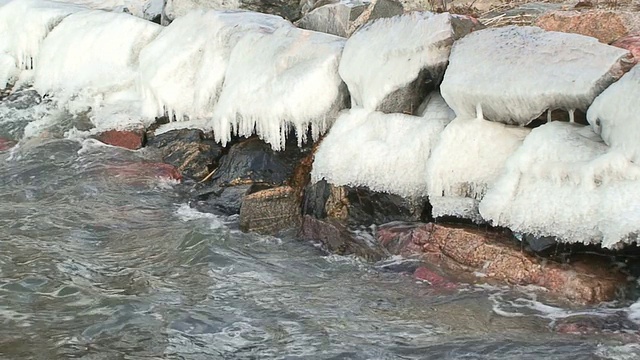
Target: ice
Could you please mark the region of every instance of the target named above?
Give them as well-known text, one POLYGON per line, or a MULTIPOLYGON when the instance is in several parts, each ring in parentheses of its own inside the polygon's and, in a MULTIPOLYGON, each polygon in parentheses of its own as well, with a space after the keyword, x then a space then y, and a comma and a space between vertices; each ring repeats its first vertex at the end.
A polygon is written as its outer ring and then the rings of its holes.
POLYGON ((551 122, 533 130, 520 147, 508 161, 505 170, 487 193, 480 205, 480 214, 494 225, 508 227, 513 231, 532 234, 536 236, 553 236, 565 242, 600 243, 606 248, 616 247, 622 242, 633 242, 640 228, 640 168, 618 152, 611 152, 598 136, 592 132, 590 127, 563 122, 551 122))
POLYGON ((194 11, 172 22, 158 37, 142 50, 140 57, 140 90, 144 97, 143 113, 147 116, 161 116, 167 113, 178 120, 182 120, 186 117, 193 120, 211 117, 213 107, 217 101, 225 75, 231 51, 240 38, 250 32, 270 33, 279 27, 292 25, 279 17, 258 13, 240 12, 194 11))
POLYGON ((236 45, 231 53, 220 98, 214 109, 212 124, 216 139, 224 145, 230 140, 232 131, 240 136, 248 136, 254 133, 271 145, 275 151, 285 148, 285 137, 291 128, 296 130, 299 145, 306 140, 307 132, 310 128, 314 140, 327 131, 337 116, 337 112, 343 108, 344 94, 341 90, 342 81, 338 74, 338 66, 344 42, 340 37, 296 28, 292 26, 279 28, 274 33, 250 33, 243 37, 236 45))
POLYGON ((488 187, 496 180, 509 156, 518 148, 531 129, 511 126, 476 118, 467 118, 458 116, 445 129, 442 133, 439 141, 432 153, 427 165, 427 178, 429 198, 432 205, 434 217, 453 216, 470 219, 477 222, 481 221, 477 208, 479 202, 483 197, 488 187))
POLYGON ((129 126, 140 119, 139 113, 140 101, 135 89, 138 67, 138 55, 141 49, 156 36, 162 27, 156 24, 126 14, 89 10, 70 15, 55 28, 43 42, 40 51, 40 65, 35 69, 34 80, 34 88, 41 94, 50 94, 73 114, 82 111, 92 110, 91 120, 97 127, 120 128, 129 126))
POLYGON ((335 185, 366 186, 375 191, 385 192, 411 198, 427 195, 427 160, 441 132, 454 116, 438 93, 433 93, 423 117, 419 117, 401 114, 385 114, 357 108, 344 112, 338 119, 322 142, 316 153, 311 176, 313 182, 323 179, 335 185))
POLYGON ((5 1, 0 10, 0 90, 16 81, 23 70, 30 70, 36 67, 38 62, 38 55, 41 42, 54 27, 67 16, 84 8, 59 2, 41 0, 15 0, 5 1))
POLYGON ((623 153, 636 164, 640 164, 640 116, 640 101, 640 66, 635 66, 630 72, 626 74, 617 82, 613 84, 597 97, 587 112, 587 118, 594 131, 600 135, 606 143, 614 149, 623 153))
POLYGON ((626 50, 599 43, 596 39, 580 35, 545 31, 539 28, 530 27, 509 26, 475 31, 455 43, 451 52, 450 61, 441 86, 442 95, 458 116, 474 117, 480 109, 486 119, 503 123, 524 125, 537 118, 548 109, 579 110, 585 111, 596 96, 623 74, 623 69, 628 67, 629 54, 626 50))
POLYGON ((191 11, 198 9, 232 10, 239 9, 241 5, 241 0, 167 0, 164 10, 167 17, 172 20, 176 19, 185 15, 191 11))
POLYGON ((453 32, 451 24, 451 17, 448 13, 442 14, 434 14, 427 12, 416 12, 405 15, 377 20, 366 25, 350 37, 346 43, 339 71, 340 75, 348 86, 353 105, 376 111, 387 95, 415 80, 422 69, 427 69, 435 78, 439 78, 447 63, 453 40, 453 32))
POLYGON ((80 5, 90 9, 118 12, 125 12, 135 16, 150 20, 161 14, 164 3, 164 0, 55 0, 53 1, 80 5))

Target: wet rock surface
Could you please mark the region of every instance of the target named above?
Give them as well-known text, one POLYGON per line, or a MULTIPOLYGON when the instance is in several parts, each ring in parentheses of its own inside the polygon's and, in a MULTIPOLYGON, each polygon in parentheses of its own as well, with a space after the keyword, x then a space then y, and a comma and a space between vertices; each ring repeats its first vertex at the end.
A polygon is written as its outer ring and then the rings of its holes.
POLYGON ((299 198, 295 189, 289 186, 282 186, 256 192, 248 195, 243 198, 240 213, 240 230, 247 232, 254 232, 269 235, 274 235, 287 229, 299 229, 301 222, 301 216, 299 198))
POLYGON ((167 132, 150 138, 146 147, 158 150, 163 161, 176 167, 185 176, 192 179, 201 180, 207 176, 218 164, 218 162, 223 153, 223 148, 213 140, 206 138, 204 133, 200 130, 192 129, 182 129, 167 132))
POLYGON ((640 326, 636 323, 630 320, 627 313, 622 312, 616 312, 609 315, 591 315, 587 314, 581 315, 573 315, 557 320, 553 326, 553 330, 561 334, 580 335, 590 335, 615 334, 617 339, 624 342, 632 342, 637 343, 640 339, 640 326))
POLYGON ((0 136, 0 151, 5 151, 11 149, 14 145, 15 147, 16 142, 10 139, 1 138, 0 136))
POLYGON ((516 285, 536 285, 544 287, 554 293, 571 301, 585 304, 614 300, 619 288, 625 285, 625 275, 596 259, 576 259, 570 265, 543 261, 525 253, 513 243, 511 235, 508 231, 484 230, 475 227, 432 224, 405 224, 392 223, 378 227, 377 239, 390 253, 419 256, 431 265, 446 269, 458 275, 467 275, 467 281, 496 281, 516 285))
POLYGON ((141 148, 145 145, 146 136, 145 132, 141 129, 139 130, 111 130, 98 134, 95 138, 100 141, 108 145, 120 147, 131 150, 136 150, 141 148))
POLYGON ((227 215, 239 214, 244 197, 252 192, 253 184, 242 185, 229 187, 223 187, 207 185, 199 185, 188 194, 192 199, 190 204, 201 212, 217 213, 227 215))

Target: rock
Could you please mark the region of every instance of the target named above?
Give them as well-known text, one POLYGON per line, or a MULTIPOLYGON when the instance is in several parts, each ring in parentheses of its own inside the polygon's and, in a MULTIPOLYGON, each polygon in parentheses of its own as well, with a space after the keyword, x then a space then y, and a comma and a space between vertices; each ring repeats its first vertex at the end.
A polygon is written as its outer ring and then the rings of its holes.
POLYGON ((143 130, 139 129, 140 130, 111 130, 98 134, 95 138, 100 141, 106 144, 119 147, 125 148, 131 150, 135 150, 139 149, 144 145, 145 141, 146 134, 143 130))
POLYGON ((326 33, 344 37, 349 37, 355 29, 354 21, 358 21, 363 12, 372 4, 357 0, 348 0, 350 1, 332 3, 321 6, 314 9, 296 22, 297 26, 304 29, 312 30, 326 33))
POLYGON ((375 110, 387 113, 400 113, 415 114, 419 106, 425 99, 430 91, 439 85, 446 67, 453 42, 466 34, 470 30, 483 27, 477 20, 464 16, 451 15, 447 13, 437 14, 426 12, 417 12, 395 17, 375 20, 362 27, 347 40, 339 67, 340 75, 347 85, 354 105, 371 111, 375 110))
POLYGON ((550 32, 534 27, 507 26, 476 31, 457 41, 451 52, 450 62, 441 87, 442 96, 458 117, 481 118, 506 124, 527 125, 548 110, 563 109, 571 112, 577 109, 585 111, 594 98, 633 66, 633 57, 627 51, 600 43, 594 39, 580 35, 550 32), (486 76, 489 68, 492 76, 486 76))
POLYGON ((609 44, 619 39, 632 33, 640 31, 640 15, 636 12, 603 10, 599 9, 584 11, 556 11, 550 12, 538 18, 536 25, 546 30, 579 34, 593 37, 597 39, 602 43, 609 44))
POLYGON ((384 252, 377 244, 369 243, 364 237, 358 236, 351 232, 342 224, 334 220, 319 220, 307 215, 303 217, 301 236, 306 240, 319 241, 329 252, 341 255, 355 255, 370 261, 378 261, 384 257, 384 252))
POLYGON ((4 98, 0 95, 0 99, 4 100, 6 107, 18 110, 22 110, 27 109, 41 103, 42 102, 42 98, 38 92, 32 89, 19 89, 10 93, 4 98))
POLYGON ((222 187, 246 184, 264 184, 272 187, 285 185, 289 185, 297 165, 307 155, 308 149, 301 149, 295 146, 289 146, 283 151, 275 151, 263 141, 255 137, 232 145, 227 155, 221 158, 220 164, 212 178, 214 184, 222 187))
POLYGON ((274 235, 286 229, 299 229, 301 222, 301 218, 300 201, 296 190, 289 186, 284 186, 264 190, 253 193, 244 197, 240 211, 240 230, 247 232, 254 232, 269 235, 274 235))
POLYGON ((474 227, 431 224, 397 224, 394 223, 378 227, 376 236, 381 245, 394 254, 417 255, 432 266, 442 268, 461 276, 465 276, 470 281, 495 281, 516 285, 535 285, 547 288, 551 292, 577 303, 590 304, 613 300, 618 289, 625 286, 626 279, 623 274, 594 259, 582 260, 577 258, 570 264, 561 264, 546 262, 523 252, 514 243, 510 233, 490 229, 484 230, 474 227), (482 273, 484 277, 476 277, 472 275, 482 273))
POLYGON ((324 180, 313 183, 309 183, 304 190, 303 203, 302 207, 304 215, 309 215, 318 219, 323 219, 327 217, 326 208, 326 204, 331 192, 332 186, 324 180))
POLYGON ((431 285, 438 288, 442 288, 453 289, 457 288, 457 285, 441 275, 436 271, 423 266, 417 268, 413 274, 413 277, 419 280, 428 282, 431 285))
POLYGON ((161 178, 178 181, 182 181, 182 176, 178 170, 173 166, 168 164, 151 162, 133 162, 129 163, 116 165, 109 165, 104 172, 110 176, 108 177, 122 179, 127 182, 135 184, 141 181, 145 181, 149 179, 161 178))
POLYGON ((163 161, 176 167, 181 171, 184 176, 194 179, 200 180, 206 177, 213 169, 217 167, 223 152, 223 148, 212 140, 205 138, 204 134, 201 130, 193 129, 183 129, 179 130, 173 130, 150 138, 147 143, 147 148, 158 149, 163 161))
POLYGON ((610 45, 625 49, 631 52, 635 59, 636 63, 640 61, 640 34, 632 34, 619 38, 610 45))
POLYGON ((635 322, 631 321, 625 312, 618 312, 607 315, 596 314, 592 315, 587 314, 573 315, 556 320, 552 330, 562 334, 581 335, 593 335, 616 334, 619 339, 625 342, 636 342, 640 341, 640 327, 635 322))
POLYGON ((301 15, 300 6, 300 0, 238 0, 234 1, 206 0, 166 0, 163 10, 163 24, 167 24, 179 17, 184 15, 191 10, 197 9, 214 10, 245 10, 276 15, 280 16, 291 21, 299 19, 301 15))
POLYGON ((16 142, 10 139, 1 138, 0 136, 0 151, 5 151, 10 149, 17 144, 16 143, 16 142))
POLYGON ((197 209, 202 212, 217 213, 228 215, 239 214, 245 196, 256 191, 254 184, 243 185, 228 187, 222 187, 206 185, 194 191, 191 195, 194 199, 191 204, 197 209))

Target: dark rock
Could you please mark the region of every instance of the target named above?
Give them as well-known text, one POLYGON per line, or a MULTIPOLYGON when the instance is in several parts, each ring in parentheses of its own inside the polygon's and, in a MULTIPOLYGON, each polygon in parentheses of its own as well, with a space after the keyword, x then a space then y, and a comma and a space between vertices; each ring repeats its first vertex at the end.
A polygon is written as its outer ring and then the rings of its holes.
POLYGON ((315 183, 307 185, 304 192, 303 209, 303 214, 312 216, 319 219, 323 219, 327 217, 326 208, 326 203, 330 195, 332 186, 324 180, 322 180, 315 183))
POLYGON ((401 3, 395 0, 378 0, 375 4, 367 21, 371 21, 376 19, 392 17, 398 15, 405 13, 403 7, 401 3))
POLYGON ((431 68, 422 69, 414 80, 408 84, 395 90, 387 95, 379 104, 375 110, 386 113, 395 113, 416 114, 419 106, 426 98, 428 94, 434 90, 441 82, 446 68, 446 64, 442 64, 431 68))
POLYGON ((317 241, 323 244, 329 252, 341 255, 355 255, 370 261, 377 261, 383 258, 385 255, 384 251, 377 245, 368 243, 365 238, 358 236, 351 232, 342 224, 334 220, 319 220, 307 215, 303 217, 301 236, 306 240, 317 241))
POLYGON ((530 250, 536 253, 541 253, 547 250, 555 248, 558 244, 557 239, 554 237, 546 236, 541 236, 540 237, 529 234, 522 235, 522 239, 527 245, 530 250))
POLYGON ((300 161, 307 155, 305 151, 295 146, 288 146, 284 151, 275 151, 263 141, 255 137, 232 145, 227 155, 221 158, 220 164, 212 178, 214 184, 224 187, 246 184, 263 184, 275 187, 289 184, 300 161))
POLYGON ((239 214, 245 196, 251 193, 254 185, 242 185, 231 187, 220 187, 213 185, 205 185, 204 188, 195 191, 191 195, 196 199, 191 203, 198 211, 214 213, 219 213, 227 215, 239 214))
POLYGON ((9 94, 3 99, 6 107, 11 108, 18 110, 23 110, 34 106, 42 102, 42 97, 35 90, 31 89, 23 89, 21 90, 17 90, 9 94))
POLYGON ((146 133, 142 130, 130 130, 126 131, 116 130, 110 130, 99 134, 94 138, 106 144, 119 147, 125 148, 131 150, 135 150, 139 149, 144 145, 145 141, 146 133))
POLYGON ((578 335, 600 335, 608 333, 625 333, 628 335, 636 335, 632 338, 636 341, 640 340, 640 326, 629 319, 627 314, 623 312, 617 312, 609 315, 595 314, 591 315, 587 314, 573 315, 557 320, 554 326, 554 330, 559 333, 578 335))
POLYGON ((244 197, 240 211, 240 230, 247 232, 254 232, 269 235, 274 235, 286 229, 299 229, 301 222, 301 218, 299 198, 295 189, 289 186, 282 186, 256 192, 244 197))
POLYGON ((221 157, 224 149, 211 139, 206 139, 202 131, 195 129, 182 129, 180 130, 175 130, 155 136, 148 141, 147 147, 157 149, 160 151, 163 161, 177 167, 186 177, 197 179, 203 179, 218 165, 218 161, 221 157))

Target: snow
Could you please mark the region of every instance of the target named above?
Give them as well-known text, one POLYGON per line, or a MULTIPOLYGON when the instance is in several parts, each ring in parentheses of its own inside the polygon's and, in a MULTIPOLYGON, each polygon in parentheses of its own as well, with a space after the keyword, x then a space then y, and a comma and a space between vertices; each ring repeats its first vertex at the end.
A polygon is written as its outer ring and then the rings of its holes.
POLYGON ((165 7, 165 14, 169 20, 173 20, 183 16, 193 10, 202 9, 227 10, 232 10, 239 9, 241 5, 241 0, 167 0, 165 7))
POLYGON ((614 149, 623 153, 636 164, 640 164, 640 129, 640 104, 638 100, 640 96, 640 66, 635 66, 630 72, 626 74, 617 82, 613 84, 597 97, 587 112, 587 118, 594 131, 600 135, 606 143, 614 149))
POLYGON ((437 78, 446 65, 453 41, 453 33, 450 14, 434 14, 427 12, 416 12, 405 15, 376 20, 366 25, 350 37, 345 46, 339 70, 340 75, 347 85, 354 105, 373 111, 377 109, 386 96, 416 79, 420 71, 426 68, 437 78))
POLYGON ((125 12, 135 16, 149 20, 153 19, 161 14, 164 4, 164 0, 56 0, 54 1, 80 5, 90 9, 118 12, 125 12))
POLYGON ((391 193, 410 198, 426 196, 427 160, 441 132, 454 116, 438 93, 432 93, 423 117, 419 117, 401 114, 385 114, 358 108, 343 112, 322 142, 315 155, 311 177, 313 182, 323 179, 335 185, 366 186, 375 191, 391 193))
POLYGON ((158 37, 142 50, 140 57, 140 75, 139 90, 144 96, 143 113, 147 116, 162 116, 166 113, 178 120, 182 120, 187 117, 192 120, 209 118, 218 99, 226 71, 231 51, 240 38, 251 32, 269 33, 282 26, 291 26, 280 17, 264 14, 243 12, 194 11, 172 22, 158 37))
POLYGON ((291 129, 295 129, 299 146, 305 141, 310 127, 314 141, 331 126, 343 104, 342 82, 338 74, 338 66, 344 42, 340 37, 296 28, 292 26, 279 28, 273 33, 250 33, 243 37, 233 49, 230 56, 223 86, 219 100, 214 109, 212 122, 215 138, 224 145, 230 140, 232 132, 240 136, 249 136, 254 133, 271 145, 274 150, 282 150, 285 146, 285 137, 291 129))
POLYGON ((13 0, 4 4, 0 9, 0 90, 16 81, 23 70, 30 70, 38 65, 38 55, 41 42, 54 27, 67 16, 84 8, 76 6, 52 1, 40 0, 13 0))
POLYGON ((531 129, 511 126, 475 118, 467 118, 458 116, 444 129, 427 165, 427 178, 429 198, 432 205, 434 217, 453 216, 470 219, 477 222, 481 221, 477 209, 478 203, 483 197, 488 187, 496 180, 509 156, 518 148, 531 129))
POLYGON ((580 35, 547 31, 534 27, 507 26, 507 27, 486 29, 474 32, 456 42, 452 50, 449 64, 441 86, 442 95, 458 116, 474 117, 480 107, 485 119, 504 123, 524 125, 537 118, 548 109, 579 110, 585 111, 595 97, 623 73, 620 64, 628 59, 629 54, 626 50, 599 43, 596 39, 580 35))
POLYGON ((480 214, 494 225, 508 227, 513 231, 532 234, 536 236, 553 236, 565 242, 599 243, 608 248, 616 247, 621 242, 634 241, 640 229, 640 194, 637 190, 640 185, 640 168, 618 152, 611 152, 598 136, 589 127, 563 122, 551 122, 533 130, 520 147, 508 161, 503 173, 487 193, 480 205, 480 214))
POLYGON ((138 55, 143 46, 153 39, 162 27, 158 25, 126 14, 89 10, 70 15, 55 28, 43 42, 40 51, 40 64, 35 70, 33 86, 41 94, 51 94, 73 113, 92 108, 91 121, 98 127, 120 128, 132 125, 131 116, 136 116, 139 112, 139 97, 135 90, 135 80, 137 76, 138 55))

